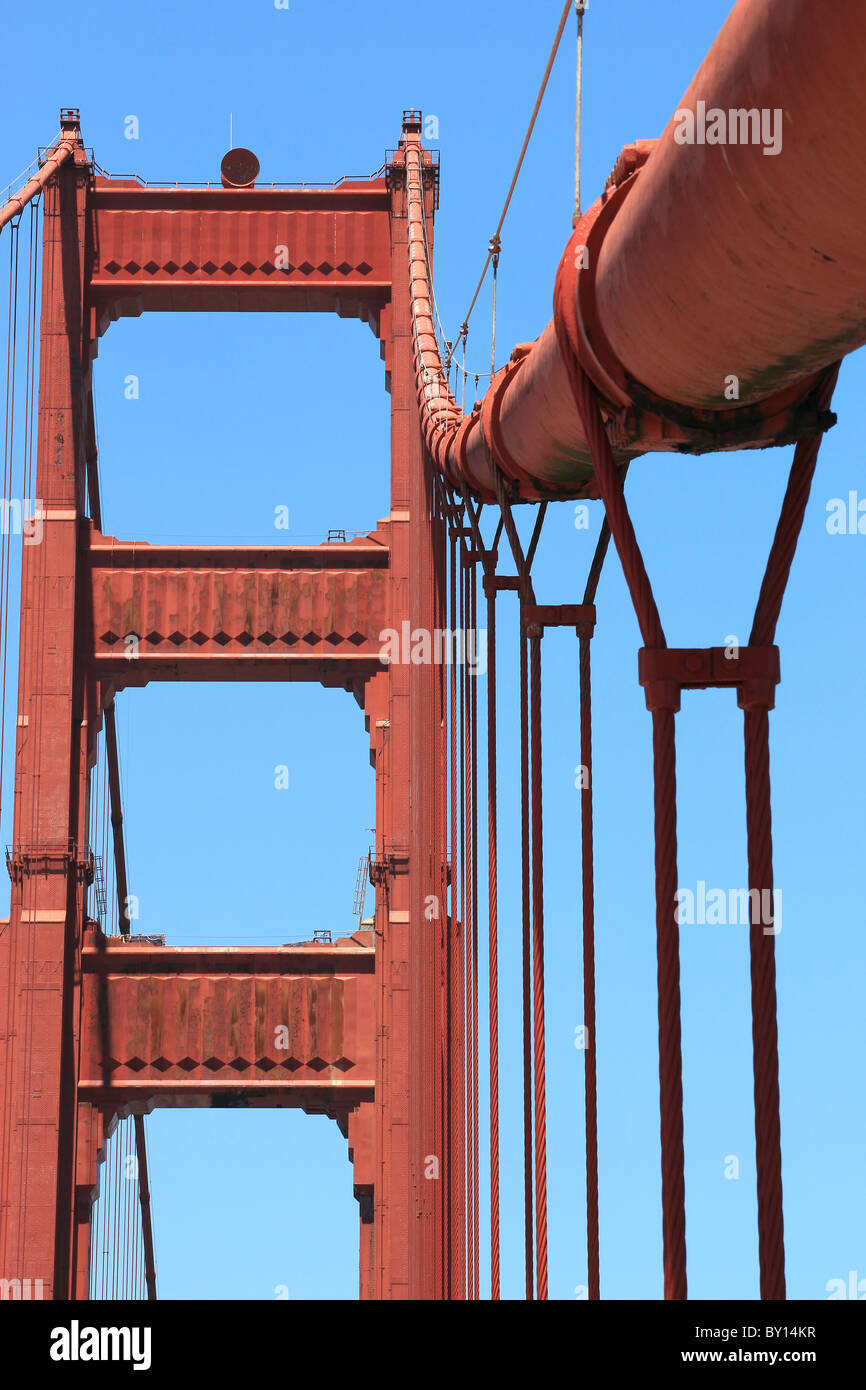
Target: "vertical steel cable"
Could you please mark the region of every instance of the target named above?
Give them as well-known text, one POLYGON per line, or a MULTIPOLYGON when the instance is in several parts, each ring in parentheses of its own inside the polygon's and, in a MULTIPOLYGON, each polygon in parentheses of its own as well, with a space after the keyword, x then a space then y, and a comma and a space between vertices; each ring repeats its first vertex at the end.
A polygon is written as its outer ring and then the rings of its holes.
MULTIPOLYGON (((785 1300, 786 1294, 781 1161, 781 1138, 775 954, 775 938, 771 931, 765 935, 763 913, 752 906, 750 929, 750 961, 760 1275, 761 1299, 785 1300)), ((771 794, 769 756, 769 716, 767 708, 753 707, 744 711, 748 869, 749 889, 757 891, 757 903, 772 902, 774 888, 771 822, 771 794)))
MULTIPOLYGON (((784 1300, 786 1295, 781 1159, 781 1136, 775 955, 775 934, 764 930, 763 913, 752 910, 750 928, 750 962, 760 1275, 762 1300, 784 1300)), ((798 442, 759 597, 748 645, 772 646, 810 492, 821 442, 820 435, 798 442)), ((745 768, 750 902, 772 903, 774 890, 768 707, 756 705, 744 709, 745 768)), ((827 370, 816 394, 816 407, 820 412, 829 409, 840 368, 838 363, 827 370)))
POLYGON ((530 902, 530 820, 528 651, 526 635, 521 618, 520 651, 521 802, 521 877, 523 929, 522 938, 524 1147, 524 1219, 526 1298, 530 1301, 534 1299, 533 1206, 532 1035, 531 990, 532 972, 532 936, 530 902))
MULTIPOLYGON (((440 1205, 442 1216, 439 1241, 442 1298, 451 1301, 451 1223, 450 1176, 452 1169, 452 1140, 450 1118, 452 1041, 451 1037, 449 984, 450 938, 448 915, 448 782, 447 675, 445 667, 439 664, 436 716, 439 722, 441 759, 436 770, 436 820, 441 856, 435 868, 437 875, 437 986, 439 1009, 437 1049, 439 1069, 439 1089, 438 1102, 443 1199, 440 1205)), ((434 472, 431 476, 434 512, 434 587, 440 621, 444 622, 447 609, 447 586, 446 526, 443 495, 438 476, 434 472)))
POLYGON ((586 786, 581 776, 581 830, 583 954, 585 1117, 588 1293, 590 1301, 598 1300, 600 1296, 599 1251, 597 1080, 594 921, 594 863, 593 840, 591 691, 591 640, 588 633, 579 636, 580 740, 581 767, 586 770, 586 786))
POLYGON ((583 46, 584 15, 589 0, 575 0, 575 8, 577 17, 576 66, 576 100, 574 161, 575 165, 575 206, 573 224, 576 228, 581 216, 581 150, 582 106, 583 46))
MULTIPOLYGON (((464 771, 463 790, 464 814, 464 897, 465 905, 467 1072, 467 1185, 469 1272, 469 1298, 475 1298, 476 1281, 475 1158, 477 1142, 475 1128, 475 1048, 474 1015, 475 994, 473 896, 474 868, 472 848, 472 763, 471 700, 467 665, 464 659, 462 666, 464 771)), ((471 612, 469 593, 469 570, 464 547, 461 556, 462 602, 460 631, 464 642, 471 612)))
MULTIPOLYGON (((459 796, 460 806, 460 848, 462 916, 461 989, 461 1032, 463 1039, 462 1109, 464 1128, 463 1177, 463 1199, 462 1218, 465 1234, 466 1281, 466 1298, 471 1299, 474 1286, 473 1268, 472 1189, 471 1058, 471 933, 469 880, 471 869, 468 853, 468 780, 469 776, 467 691, 464 666, 458 676, 460 755, 459 796)), ((461 515, 457 541, 459 582, 458 599, 458 632, 465 632, 466 614, 466 575, 459 532, 463 519, 461 515)))
MULTIPOLYGON (((452 1162, 453 1219, 456 1253, 456 1288, 460 1299, 465 1298, 464 1187, 463 1180, 465 1158, 463 1011, 462 974, 462 939, 463 929, 460 884, 461 863, 458 834, 458 764, 459 725, 458 720, 458 688, 456 666, 453 659, 450 664, 450 692, 451 840, 451 933, 453 941, 451 973, 452 1029, 454 1037, 454 1064, 452 1074, 452 1118, 455 1146, 452 1162)), ((449 589, 449 622, 452 635, 457 626, 457 554, 458 542, 455 535, 455 510, 452 502, 452 515, 449 531, 450 540, 449 589)))
POLYGON ((543 858, 541 680, 541 629, 534 625, 529 629, 531 682, 530 715, 532 829, 532 933, 533 955, 533 1007, 536 1237, 537 1294, 539 1301, 548 1298, 546 1114, 544 964, 543 893, 543 858))
POLYGON ((131 1122, 128 1116, 124 1121, 124 1206, 125 1210, 123 1250, 123 1295, 125 1299, 130 1296, 129 1285, 129 1280, 132 1233, 132 1214, 133 1178, 129 1170, 130 1145, 131 1133, 131 1122))
POLYGON ((122 1189, 121 1185, 120 1168, 121 1149, 120 1140, 120 1120, 113 1136, 114 1156, 114 1190, 112 1234, 111 1281, 112 1298, 117 1300, 117 1279, 119 1262, 120 1230, 120 1202, 122 1189))
MULTIPOLYGON (((686 1270, 681 1024, 680 1016, 679 928, 675 917, 677 864, 675 733, 674 710, 653 710, 656 914, 658 970, 661 1141, 665 1298, 685 1299, 687 1295, 686 1270)), ((571 350, 560 312, 556 312, 557 329, 573 395, 589 442, 593 468, 645 645, 650 648, 664 648, 666 644, 659 614, 625 500, 595 390, 571 350)))
POLYGON ((485 576, 487 604, 487 805, 488 811, 489 1001, 490 1093, 491 1251, 491 1297, 494 1302, 500 1300, 500 1210, 499 1109, 498 950, 498 856, 497 833, 497 716, 496 693, 496 592, 493 574, 485 576))
POLYGON ((684 1300, 687 1296, 685 1217, 683 1112, 679 932, 676 914, 677 890, 677 834, 675 715, 673 709, 657 709, 652 712, 654 776, 656 907, 658 983, 660 1107, 662 1170, 663 1245, 665 1299, 684 1300))
MULTIPOLYGON (((468 632, 464 637, 464 658, 469 686, 471 731, 470 744, 470 790, 472 871, 471 884, 472 906, 472 949, 473 971, 472 1015, 473 1063, 473 1156, 474 1294, 476 1301, 480 1298, 480 1219, 479 1186, 480 1149, 479 1140, 479 1015, 478 904, 478 812, 477 804, 478 726, 477 667, 470 667, 468 656, 468 632)), ((468 568, 469 600, 469 631, 477 653, 477 569, 473 558, 468 568)))
MULTIPOLYGON (((597 1066, 595 963, 593 776, 592 752, 591 655, 592 627, 586 625, 579 629, 579 686, 581 767, 586 769, 586 787, 581 783, 581 834, 584 1020, 586 1031, 584 1055, 585 1073, 585 1120, 588 1294, 591 1302, 600 1299, 600 1276, 598 1174, 597 1066)), ((602 569, 609 548, 610 528, 604 520, 591 566, 583 599, 584 606, 594 605, 602 569)))
MULTIPOLYGON (((15 407, 17 355, 17 337, 20 221, 12 223, 10 228, 9 297, 7 317, 6 393, 4 435, 3 496, 11 501, 13 494, 15 407)), ((5 738, 1 735, 5 728, 5 682, 7 647, 9 572, 11 567, 11 533, 5 524, 0 532, 0 637, 3 678, 2 702, 4 718, 0 732, 0 809, 2 809, 2 793, 5 738)), ((27 379, 29 383, 29 350, 27 379)), ((28 333, 30 328, 28 311, 28 333)))
POLYGON ((100 1190, 91 1208, 91 1218, 89 1224, 88 1288, 88 1300, 96 1299, 98 1259, 99 1261, 99 1235, 100 1215, 102 1203, 102 1194, 100 1190))

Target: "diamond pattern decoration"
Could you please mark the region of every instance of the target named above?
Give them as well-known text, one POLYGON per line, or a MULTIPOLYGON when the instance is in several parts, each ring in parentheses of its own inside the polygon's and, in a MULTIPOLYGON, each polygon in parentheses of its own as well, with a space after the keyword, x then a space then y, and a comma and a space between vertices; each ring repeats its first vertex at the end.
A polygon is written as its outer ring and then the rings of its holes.
MULTIPOLYGON (((286 1071, 294 1073, 305 1066, 318 1074, 332 1066, 344 1073, 354 1068, 356 1063, 342 1055, 331 1064, 317 1055, 305 1063, 292 1055, 279 1063, 268 1057, 261 1057, 253 1063, 241 1056, 227 1063, 216 1057, 212 1056, 201 1063, 189 1056, 184 1056, 176 1064, 163 1057, 159 1056, 149 1064, 163 1074, 174 1066, 189 1075, 201 1066, 214 1073, 229 1067, 239 1073, 255 1068, 266 1075, 281 1066, 286 1071)), ((138 1055, 122 1062, 112 1059, 110 1066, 113 1071, 123 1067, 138 1074, 147 1068, 148 1063, 138 1055)))
MULTIPOLYGON (((171 260, 161 267, 152 259, 142 267, 134 259, 122 265, 113 259, 104 266, 105 272, 113 276, 124 270, 131 275, 137 275, 142 269, 154 277, 161 269, 172 277, 182 269, 189 276, 200 270, 211 276, 218 270, 230 276, 240 271, 250 277, 258 270, 270 277, 278 268, 271 260, 257 266, 248 259, 239 267, 229 259, 220 266, 209 260, 200 267, 190 259, 181 267, 171 260)), ((325 276, 330 276, 336 271, 344 277, 356 272, 366 277, 374 269, 364 260, 356 268, 345 260, 335 267, 325 260, 316 267, 306 260, 298 268, 291 263, 278 267, 282 274, 290 274, 297 269, 307 277, 315 271, 325 276)))
MULTIPOLYGON (((358 649, 369 642, 368 636, 356 630, 346 636, 334 630, 324 635, 311 629, 301 636, 289 630, 278 637, 268 629, 257 635, 246 628, 233 637, 221 629, 211 636, 198 629, 190 635, 175 628, 167 637, 156 630, 149 631, 142 640, 152 647, 157 647, 167 642, 178 648, 187 643, 192 643, 201 649, 211 641, 224 648, 235 643, 245 649, 257 643, 269 648, 278 643, 288 647, 293 647, 301 642, 312 648, 324 643, 334 648, 346 642, 358 649)), ((100 635, 99 641, 105 646, 113 647, 123 640, 110 628, 100 635)))
POLYGON ((334 275, 335 270, 342 275, 351 275, 354 270, 360 275, 370 275, 374 267, 363 260, 359 265, 350 265, 348 261, 342 261, 335 267, 325 260, 319 265, 311 265, 308 260, 299 265, 276 265, 269 260, 258 266, 248 259, 241 265, 235 265, 234 261, 228 260, 217 266, 210 260, 201 265, 196 265, 195 261, 189 260, 182 266, 171 260, 160 266, 153 260, 149 260, 146 265, 139 265, 138 261, 127 261, 123 266, 119 261, 109 260, 104 268, 108 275, 117 275, 118 271, 125 270, 127 275, 138 275, 139 271, 146 270, 148 275, 156 275, 161 269, 168 275, 177 275, 180 269, 187 275, 195 275, 197 270, 203 270, 205 275, 213 275, 220 269, 224 275, 236 275, 240 270, 246 275, 254 275, 258 269, 265 275, 274 275, 278 268, 285 275, 291 275, 292 271, 299 270, 304 275, 311 275, 315 269, 321 275, 334 275))

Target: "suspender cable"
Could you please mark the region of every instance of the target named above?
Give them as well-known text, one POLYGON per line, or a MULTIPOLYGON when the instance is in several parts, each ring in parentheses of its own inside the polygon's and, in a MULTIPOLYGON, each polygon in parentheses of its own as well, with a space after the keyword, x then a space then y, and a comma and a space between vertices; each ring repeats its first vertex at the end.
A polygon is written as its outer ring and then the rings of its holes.
POLYGON ((535 604, 530 571, 541 533, 548 503, 540 504, 528 552, 524 555, 500 472, 493 462, 502 524, 508 537, 518 571, 521 608, 520 643, 522 904, 523 908, 524 1100, 524 1161, 527 1298, 533 1298, 533 1117, 534 1123, 535 1222, 535 1269, 538 1300, 548 1299, 545 1037, 544 996, 541 682, 540 640, 544 627, 538 622, 525 623, 525 604, 535 604), (531 692, 529 669, 531 656, 531 692))
POLYGON ((497 305, 498 271, 501 249, 501 240, 498 234, 491 239, 490 248, 493 253, 492 257, 493 271, 492 300, 491 356, 491 383, 496 373, 496 327, 497 305))
MULTIPOLYGON (((491 1299, 498 1302, 501 1292, 500 1259, 499 1117, 498 998, 498 873, 497 850, 496 695, 496 660, 495 579, 496 551, 502 527, 500 520, 491 549, 485 546, 479 523, 480 509, 475 513, 471 499, 464 492, 463 499, 473 538, 473 560, 481 559, 484 570, 484 591, 487 601, 488 628, 487 633, 487 800, 488 822, 488 922, 490 1110, 491 1299)), ((473 567, 472 627, 474 670, 477 675, 480 648, 477 620, 477 588, 473 567)), ((477 771, 477 685, 473 682, 473 769, 477 771)), ((476 1000, 477 996, 477 946, 478 926, 476 870, 475 885, 476 1000)), ((477 794, 472 797, 476 820, 475 847, 477 851, 477 794)), ((477 1091, 477 1005, 475 1058, 477 1091)), ((476 1184, 480 1164, 476 1154, 476 1184)))
POLYGON ((138 1160, 139 1194, 144 1242, 144 1256, 145 1278, 148 1300, 156 1300, 156 1274, 151 1205, 144 1121, 142 1115, 136 1115, 134 1119, 136 1152, 138 1160))
POLYGON ((583 35, 584 17, 587 7, 588 0, 575 0, 575 9, 577 17, 576 80, 575 162, 575 201, 574 226, 576 227, 581 215, 581 151, 583 50, 583 35))
MULTIPOLYGON (((464 658, 463 673, 465 724, 465 757, 466 775, 464 787, 466 812, 467 996, 468 1066, 467 1103, 469 1114, 469 1160, 468 1193, 471 1252, 470 1299, 478 1300, 478 1211, 477 1202, 478 1180, 477 1165, 478 1151, 477 1062, 477 948, 475 914, 476 854, 475 848, 473 693, 468 664, 464 658)), ((465 653, 466 635, 472 624, 472 568, 463 543, 464 614, 461 629, 465 653)))
POLYGON ((494 1302, 500 1300, 500 1210, 499 1167, 499 1060, 498 1029, 498 856, 497 833, 497 715, 496 692, 496 588, 493 572, 487 572, 484 585, 487 602, 487 775, 488 839, 489 970, 490 1062, 490 1162, 491 1184, 491 1297, 494 1302))
POLYGON ((506 198, 484 266, 463 325, 465 330, 476 304, 494 254, 493 243, 501 233, 531 139, 571 8, 572 0, 566 0, 530 121, 506 198))
MULTIPOLYGON (((478 814, 477 810, 478 710, 476 668, 470 665, 468 658, 469 633, 464 636, 464 658, 469 688, 471 725, 470 756, 471 851, 472 855, 471 892, 472 896, 472 956, 473 978, 472 1014, 473 1064, 473 1195, 475 1300, 480 1299, 480 1234, 479 1175, 480 1146, 479 1141, 479 1015, 478 902, 478 814)), ((473 644, 477 643, 477 573, 473 550, 473 556, 468 567, 469 598, 470 602, 469 630, 473 644)))
MULTIPOLYGON (((581 775, 581 837, 583 948, 583 983, 585 1038, 585 1122, 588 1288, 589 1299, 593 1301, 600 1299, 598 1183, 597 1058, 596 1029, 594 893, 593 785, 591 689, 591 626, 586 624, 578 628, 579 652, 580 749, 582 769, 586 772, 585 784, 581 775)), ((602 525, 583 600, 585 607, 594 604, 602 568, 609 547, 610 531, 606 519, 602 525)))
MULTIPOLYGON (((750 928, 750 961, 760 1274, 762 1300, 783 1300, 786 1296, 781 1167, 781 1144, 775 951, 775 935, 765 930, 762 913, 752 909, 750 928)), ((767 646, 772 645, 816 467, 821 436, 801 440, 796 447, 789 480, 757 604, 748 645, 767 646)), ((744 709, 749 890, 757 890, 757 902, 774 901, 768 706, 757 703, 744 709)), ((829 368, 816 401, 818 410, 828 410, 840 367, 829 368)))
MULTIPOLYGON (((660 1111, 662 1174, 663 1263, 666 1299, 681 1300, 687 1297, 681 1028, 680 1003, 679 929, 676 917, 677 853, 675 738, 674 708, 653 709, 656 924, 658 972, 660 1111)), ((590 445, 594 472, 646 647, 663 649, 666 644, 659 614, 628 510, 594 388, 565 341, 561 342, 574 398, 590 445)), ((557 315, 558 330, 562 334, 561 316, 557 315)))
POLYGON ((531 1002, 532 972, 532 944, 530 878, 529 746, 528 640, 521 624, 520 645, 520 731, 521 840, 522 954, 524 1147, 524 1221, 526 1297, 530 1302, 534 1298, 533 1139, 532 1106, 532 1021, 531 1002))
POLYGON ((546 1115, 543 897, 543 872, 541 646, 542 627, 532 623, 529 627, 530 663, 530 738, 531 780, 533 1023, 535 1128, 535 1180, 537 1299, 548 1299, 546 1115))
MULTIPOLYGON (((453 661, 450 669, 451 865, 451 930, 453 941, 451 969, 452 1026, 454 1034, 454 1052, 452 1110, 455 1150, 453 1158, 452 1186, 454 1193, 453 1225, 456 1254, 455 1285, 457 1298, 465 1299, 465 1113, 464 1106, 465 1084, 465 1067, 463 983, 463 935, 464 927, 461 894, 462 859, 460 853, 458 804, 459 790, 459 752, 458 687, 456 665, 453 661)), ((449 619, 451 632, 457 628, 457 563, 456 508, 452 503, 449 516, 449 619)))
POLYGON ((129 903, 120 786, 120 776, 114 702, 113 697, 104 709, 105 742, 108 766, 110 801, 110 817, 113 841, 114 873, 120 934, 130 935, 131 925, 128 910, 129 903))
MULTIPOLYGON (((464 1221, 466 1233, 466 1297, 471 1300, 474 1290, 474 1233, 472 1219, 472 1166, 473 1144, 471 1099, 472 1093, 472 1046, 471 1023, 472 973, 471 944, 472 940, 471 913, 468 785, 469 777, 469 741, 467 689, 464 664, 458 682, 460 693, 460 757, 461 881, 463 916, 462 997, 463 1008, 461 1025, 464 1039, 464 1099, 465 1133, 464 1221)), ((466 632, 466 569, 463 562, 462 545, 458 530, 459 606, 459 631, 466 632)))

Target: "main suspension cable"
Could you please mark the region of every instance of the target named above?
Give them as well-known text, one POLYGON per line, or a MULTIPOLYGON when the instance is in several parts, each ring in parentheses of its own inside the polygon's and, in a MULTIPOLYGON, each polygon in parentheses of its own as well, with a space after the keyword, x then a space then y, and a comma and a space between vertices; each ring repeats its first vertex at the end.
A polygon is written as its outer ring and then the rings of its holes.
POLYGON ((461 334, 468 330, 468 324, 494 256, 494 242, 498 241, 506 218, 547 88, 555 60, 572 5, 572 0, 566 0, 529 124, 506 198, 494 235, 491 239, 487 257, 473 297, 461 327, 461 334))

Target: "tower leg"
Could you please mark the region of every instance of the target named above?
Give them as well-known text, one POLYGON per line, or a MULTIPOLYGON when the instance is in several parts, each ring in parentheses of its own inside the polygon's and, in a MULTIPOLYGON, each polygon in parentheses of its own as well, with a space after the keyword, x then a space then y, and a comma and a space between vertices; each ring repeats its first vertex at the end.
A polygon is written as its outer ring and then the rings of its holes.
POLYGON ((36 497, 42 508, 42 533, 24 539, 11 900, 0 1071, 3 1099, 0 1120, 0 1278, 42 1280, 46 1298, 72 1297, 78 1016, 78 962, 84 915, 83 861, 86 818, 87 740, 84 657, 76 640, 82 629, 82 598, 77 581, 78 532, 84 506, 81 405, 89 363, 84 326, 87 172, 82 148, 45 187, 36 497))

